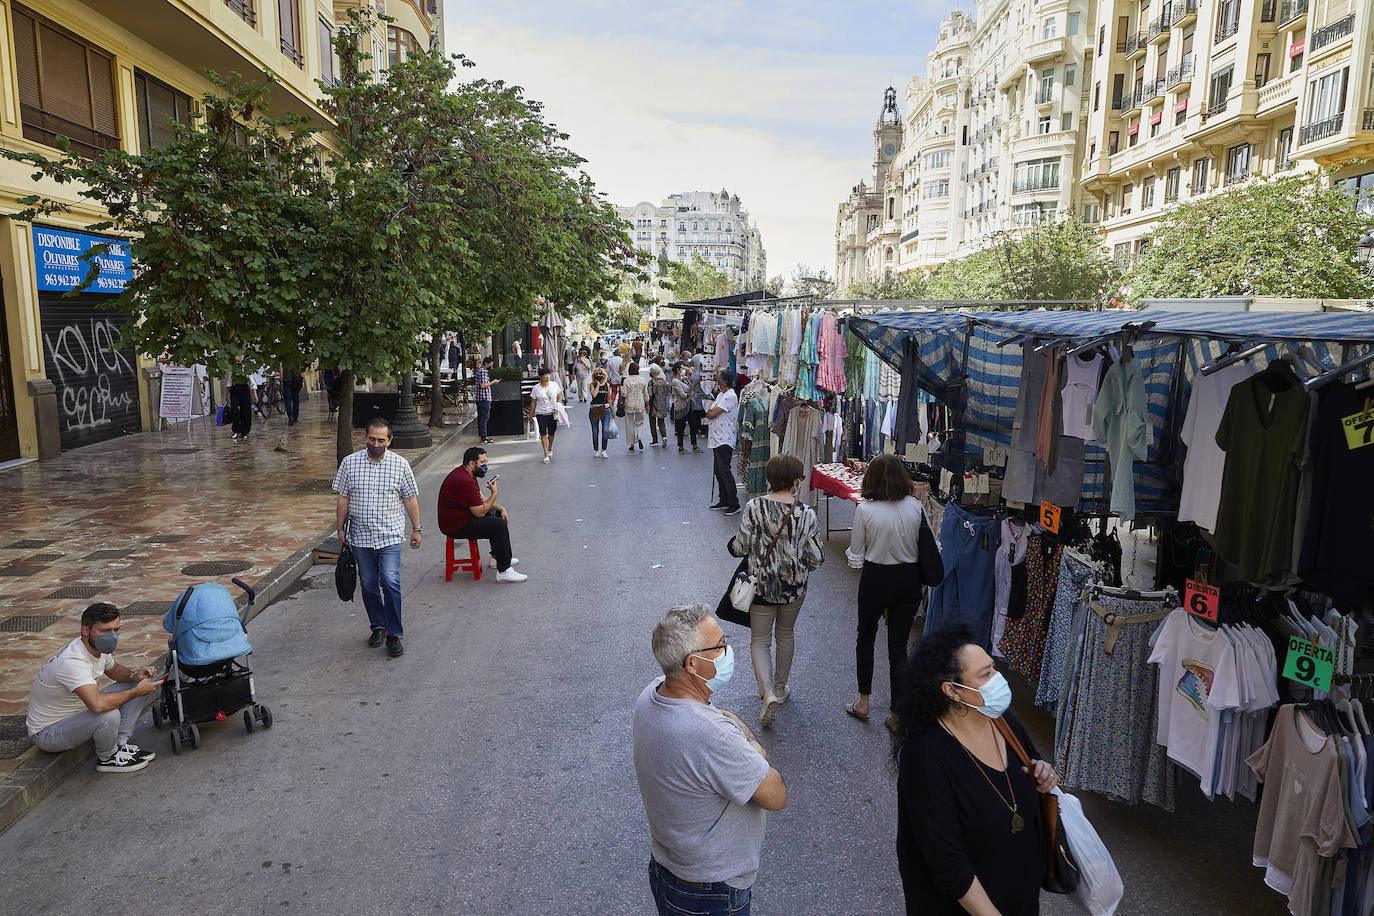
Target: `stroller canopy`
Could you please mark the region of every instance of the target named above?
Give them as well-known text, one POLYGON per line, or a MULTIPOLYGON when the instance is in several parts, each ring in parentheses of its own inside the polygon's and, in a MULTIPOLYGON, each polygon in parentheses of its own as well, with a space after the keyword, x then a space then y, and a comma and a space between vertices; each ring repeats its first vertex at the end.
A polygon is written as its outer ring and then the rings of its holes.
POLYGON ((247 655, 252 652, 234 600, 227 588, 214 582, 192 586, 190 595, 178 624, 176 617, 176 608, 185 592, 173 603, 163 620, 163 628, 174 636, 174 644, 181 662, 193 665, 203 665, 247 655))

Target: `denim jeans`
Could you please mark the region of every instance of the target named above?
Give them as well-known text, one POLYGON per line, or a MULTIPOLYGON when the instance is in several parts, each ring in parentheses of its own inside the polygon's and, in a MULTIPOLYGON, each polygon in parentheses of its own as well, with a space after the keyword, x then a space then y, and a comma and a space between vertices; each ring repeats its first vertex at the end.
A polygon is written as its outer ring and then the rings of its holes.
POLYGON ((352 550, 357 564, 359 584, 371 629, 384 629, 388 636, 402 636, 401 610, 402 600, 400 579, 401 543, 379 548, 366 548, 354 546, 352 550))
MULTIPOLYGON (((151 695, 129 700, 119 707, 98 714, 87 710, 80 711, 42 729, 33 736, 34 743, 42 750, 57 753, 77 747, 89 739, 93 741, 97 758, 106 759, 115 751, 118 744, 126 743, 132 734, 138 717, 150 699, 151 695)), ((137 683, 116 683, 107 686, 99 692, 107 694, 128 691, 137 683)))
POLYGON ((685 884, 651 858, 649 865, 650 884, 658 913, 662 916, 749 916, 751 902, 751 888, 738 889, 723 882, 707 883, 695 886, 685 884))
POLYGON ((973 630, 977 645, 990 650, 990 635, 995 603, 995 557, 1000 539, 1000 522, 994 517, 972 513, 951 500, 946 509, 939 534, 940 551, 946 576, 930 593, 925 624, 927 632, 948 624, 965 624, 973 630))
POLYGON ((487 428, 490 415, 492 402, 488 399, 475 401, 478 423, 479 439, 484 441, 487 437, 487 428))
POLYGON ((594 407, 588 411, 591 428, 592 442, 594 451, 606 450, 609 430, 612 417, 611 410, 607 407, 599 421, 591 417, 594 407))

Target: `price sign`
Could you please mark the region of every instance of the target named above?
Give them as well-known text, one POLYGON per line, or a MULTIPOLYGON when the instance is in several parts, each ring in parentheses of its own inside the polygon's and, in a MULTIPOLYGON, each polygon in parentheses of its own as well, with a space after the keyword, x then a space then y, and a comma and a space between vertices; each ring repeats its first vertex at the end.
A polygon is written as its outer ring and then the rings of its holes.
POLYGON ((1186 583, 1185 596, 1185 607, 1188 612, 1214 623, 1218 621, 1219 595, 1219 589, 1215 587, 1194 581, 1189 579, 1186 583))
POLYGON ((1334 653, 1331 649, 1294 637, 1290 637, 1288 651, 1282 675, 1286 678, 1322 691, 1330 691, 1334 663, 1334 653))
POLYGON ((1348 448, 1352 450, 1369 445, 1374 442, 1374 408, 1346 417, 1342 419, 1342 424, 1347 440, 1348 448))
POLYGON ((941 493, 948 495, 951 490, 953 480, 951 472, 946 469, 942 469, 940 473, 940 489, 941 493))
POLYGON ((1060 526, 1061 508, 1047 501, 1042 501, 1040 507, 1040 525, 1052 533, 1058 533, 1060 526))
POLYGON ((892 455, 896 455, 896 448, 895 441, 889 438, 884 445, 884 453, 892 455))

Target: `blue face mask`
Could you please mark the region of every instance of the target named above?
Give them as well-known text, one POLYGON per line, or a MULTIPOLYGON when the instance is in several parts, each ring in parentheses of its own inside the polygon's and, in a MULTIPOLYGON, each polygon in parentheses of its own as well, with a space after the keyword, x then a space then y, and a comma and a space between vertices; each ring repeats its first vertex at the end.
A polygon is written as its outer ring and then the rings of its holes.
POLYGON ((713 660, 716 672, 710 679, 704 679, 709 690, 714 693, 726 686, 732 677, 734 668, 734 659, 732 647, 726 644, 725 650, 722 656, 713 660))
POLYGON ((985 705, 972 707, 990 719, 995 719, 1003 715, 1009 707, 1012 695, 1010 685, 1001 673, 997 672, 985 683, 981 687, 973 688, 954 682, 955 686, 980 693, 985 705))

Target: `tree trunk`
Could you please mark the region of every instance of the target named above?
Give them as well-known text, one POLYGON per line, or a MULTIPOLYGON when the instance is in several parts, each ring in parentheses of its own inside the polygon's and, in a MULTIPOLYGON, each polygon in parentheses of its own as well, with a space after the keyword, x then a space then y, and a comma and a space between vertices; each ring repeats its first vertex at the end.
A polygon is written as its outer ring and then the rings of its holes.
POLYGON ((440 379, 440 369, 443 347, 446 345, 441 331, 435 331, 430 347, 429 361, 432 378, 432 390, 430 411, 428 426, 432 428, 441 428, 444 424, 444 410, 442 385, 440 379))
POLYGON ((355 379, 352 370, 346 369, 340 373, 339 403, 336 432, 336 461, 339 463, 354 450, 353 443, 352 420, 355 379))

